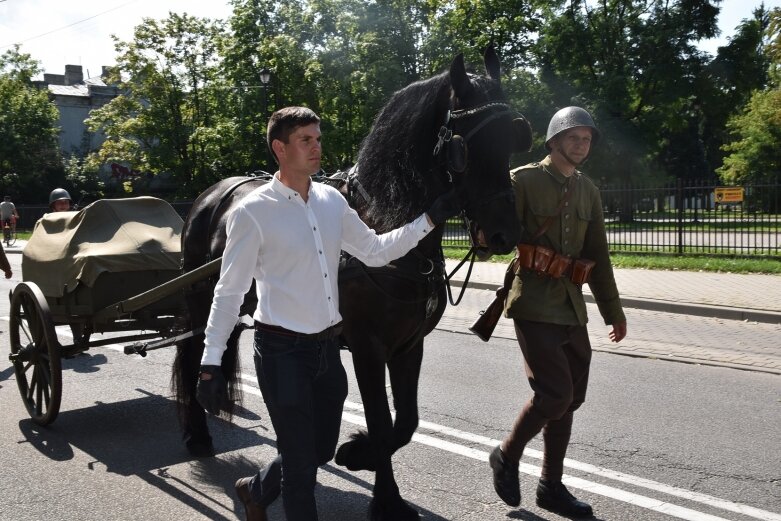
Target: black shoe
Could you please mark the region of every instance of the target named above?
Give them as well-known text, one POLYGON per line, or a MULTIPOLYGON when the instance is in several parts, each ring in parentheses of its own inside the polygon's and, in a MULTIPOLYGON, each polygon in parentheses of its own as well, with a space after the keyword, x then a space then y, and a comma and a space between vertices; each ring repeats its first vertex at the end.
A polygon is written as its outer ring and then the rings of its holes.
POLYGON ((252 499, 249 488, 249 484, 253 477, 245 477, 236 481, 235 485, 235 489, 238 497, 244 506, 247 521, 267 521, 267 518, 264 506, 254 502, 252 499))
POLYGON ((489 454, 489 463, 493 471, 493 482, 495 490, 499 497, 509 506, 516 507, 520 505, 521 501, 521 496, 519 480, 518 464, 513 465, 507 461, 500 447, 499 445, 489 454))
POLYGON ((540 480, 538 486, 536 494, 536 504, 542 508, 556 513, 566 517, 579 518, 593 517, 593 511, 590 505, 575 498, 561 482, 553 482, 540 480))

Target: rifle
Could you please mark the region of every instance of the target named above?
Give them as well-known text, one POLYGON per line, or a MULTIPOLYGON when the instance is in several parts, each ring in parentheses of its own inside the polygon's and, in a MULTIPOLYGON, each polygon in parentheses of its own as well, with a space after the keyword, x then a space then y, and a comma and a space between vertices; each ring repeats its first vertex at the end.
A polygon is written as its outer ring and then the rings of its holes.
POLYGON ((513 280, 520 268, 517 254, 508 267, 505 276, 503 286, 496 290, 496 295, 494 299, 485 310, 481 311, 479 316, 469 329, 472 332, 485 342, 489 340, 503 312, 505 301, 513 280))

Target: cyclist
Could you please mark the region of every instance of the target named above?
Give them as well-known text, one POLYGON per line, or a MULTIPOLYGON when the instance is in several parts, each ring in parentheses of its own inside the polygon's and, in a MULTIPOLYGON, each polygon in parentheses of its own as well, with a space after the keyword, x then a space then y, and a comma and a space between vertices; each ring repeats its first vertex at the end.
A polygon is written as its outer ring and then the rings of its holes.
POLYGON ((15 232, 16 221, 18 220, 19 216, 14 204, 11 200, 11 196, 5 195, 2 203, 0 203, 0 223, 4 230, 7 225, 10 229, 12 234, 15 232))
POLYGON ((50 193, 49 200, 49 207, 52 212, 67 211, 71 210, 72 201, 68 192, 62 188, 56 188, 50 193))

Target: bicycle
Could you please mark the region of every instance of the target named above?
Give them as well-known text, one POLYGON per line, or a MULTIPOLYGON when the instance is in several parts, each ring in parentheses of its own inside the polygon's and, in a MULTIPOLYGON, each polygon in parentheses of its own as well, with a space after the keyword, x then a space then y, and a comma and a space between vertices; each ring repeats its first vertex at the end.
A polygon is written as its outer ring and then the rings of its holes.
POLYGON ((16 230, 11 228, 7 221, 3 226, 3 242, 6 248, 12 246, 16 243, 17 239, 17 234, 16 230))

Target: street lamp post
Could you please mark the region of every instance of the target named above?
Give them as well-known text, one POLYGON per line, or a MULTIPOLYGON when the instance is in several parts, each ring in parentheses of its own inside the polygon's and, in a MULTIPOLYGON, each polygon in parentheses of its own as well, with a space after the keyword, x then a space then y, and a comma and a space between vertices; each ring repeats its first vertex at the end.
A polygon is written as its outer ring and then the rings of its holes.
MULTIPOLYGON (((259 75, 260 80, 263 91, 263 124, 261 128, 264 128, 269 118, 268 109, 268 87, 270 83, 272 75, 270 70, 264 67, 260 72, 259 75)), ((272 157, 268 157, 265 167, 265 171, 271 171, 272 167, 271 162, 272 157)), ((267 155, 271 153, 268 151, 267 155)))

